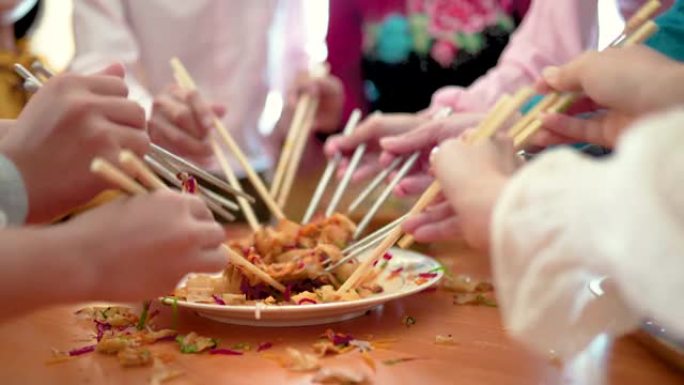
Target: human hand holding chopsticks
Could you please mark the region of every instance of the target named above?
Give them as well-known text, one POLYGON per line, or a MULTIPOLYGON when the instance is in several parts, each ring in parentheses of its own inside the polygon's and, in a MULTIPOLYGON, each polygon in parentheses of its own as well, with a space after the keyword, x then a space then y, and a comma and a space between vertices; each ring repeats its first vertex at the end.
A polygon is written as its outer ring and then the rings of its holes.
MULTIPOLYGON (((379 170, 378 158, 381 151, 380 140, 385 137, 402 134, 415 128, 429 119, 421 114, 382 114, 376 113, 370 115, 360 123, 351 135, 337 135, 330 138, 325 145, 325 153, 330 158, 334 157, 337 152, 346 157, 351 156, 358 146, 365 143, 367 147, 366 158, 353 175, 353 181, 357 182, 367 178, 379 170)), ((344 175, 347 162, 343 161, 338 170, 338 176, 344 175)))
POLYGON ((179 154, 201 162, 212 155, 212 149, 210 144, 209 135, 214 126, 214 117, 223 117, 227 110, 221 105, 211 103, 202 97, 197 90, 185 89, 173 83, 157 95, 154 100, 152 114, 149 121, 149 130, 152 141, 179 154))
POLYGON ((218 272, 226 266, 225 254, 220 248, 226 237, 224 230, 214 220, 212 214, 201 199, 192 195, 166 190, 119 200, 88 212, 61 226, 60 234, 67 240, 81 241, 72 258, 83 266, 81 282, 94 284, 84 290, 87 296, 84 300, 106 299, 113 301, 133 301, 160 296, 171 292, 179 280, 188 272, 218 272))
POLYGON ((422 124, 416 128, 400 135, 386 137, 380 140, 382 152, 379 161, 381 166, 385 167, 398 157, 409 156, 416 152, 422 153, 416 168, 400 182, 395 189, 395 193, 401 196, 417 195, 423 192, 429 185, 433 179, 429 172, 429 159, 431 151, 443 141, 460 136, 465 131, 478 125, 484 116, 476 113, 456 114, 443 118, 431 120, 422 124))
MULTIPOLYGON (((550 90, 569 92, 580 92, 586 95, 589 102, 583 104, 591 110, 606 109, 587 119, 578 119, 565 114, 551 114, 543 118, 544 130, 537 134, 533 143, 544 146, 560 143, 577 142, 586 142, 613 147, 623 130, 635 119, 645 114, 678 105, 684 102, 684 93, 676 79, 684 79, 684 66, 644 46, 634 46, 607 50, 600 53, 594 52, 587 53, 563 66, 546 70, 543 77, 538 83, 538 89, 543 92, 550 90)), ((572 112, 584 112, 586 109, 572 112)))
POLYGON ((27 192, 29 204, 28 222, 47 221, 87 201, 105 188, 106 184, 91 174, 89 168, 92 158, 98 155, 114 160, 121 148, 128 148, 139 154, 147 153, 149 141, 145 130, 145 111, 136 103, 126 99, 128 90, 123 80, 123 67, 115 65, 94 76, 60 75, 48 81, 40 91, 35 94, 17 120, 15 126, 0 140, 0 151, 12 160, 22 176, 27 192))
POLYGON ((434 154, 432 163, 435 176, 442 186, 443 192, 443 199, 436 201, 429 209, 414 217, 407 220, 404 224, 404 230, 414 235, 416 239, 422 242, 431 242, 448 240, 460 235, 473 247, 483 250, 488 248, 490 233, 489 229, 492 213, 498 198, 510 177, 519 166, 519 160, 515 155, 511 141, 499 137, 476 144, 470 144, 461 139, 449 139, 441 144, 438 151, 434 154))

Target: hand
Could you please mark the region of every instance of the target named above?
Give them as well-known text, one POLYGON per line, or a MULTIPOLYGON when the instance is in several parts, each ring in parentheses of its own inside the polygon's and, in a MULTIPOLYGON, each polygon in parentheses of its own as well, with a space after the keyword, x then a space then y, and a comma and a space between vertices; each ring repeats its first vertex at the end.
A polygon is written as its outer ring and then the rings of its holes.
POLYGON ((380 144, 383 151, 379 160, 381 166, 388 167, 396 157, 407 157, 417 151, 421 153, 418 163, 412 172, 400 182, 395 191, 396 195, 403 196, 420 194, 428 187, 433 178, 429 174, 430 165, 429 158, 432 150, 443 141, 452 138, 457 138, 467 130, 478 125, 483 117, 481 114, 457 114, 443 119, 427 121, 415 129, 400 135, 382 138, 380 144))
MULTIPOLYGON (((429 119, 422 114, 386 114, 374 113, 360 123, 351 136, 345 136, 340 134, 330 138, 325 145, 325 152, 328 157, 332 157, 335 153, 340 153, 346 157, 350 157, 358 146, 366 142, 367 148, 365 159, 354 174, 353 181, 360 181, 372 175, 380 169, 378 162, 378 157, 382 149, 380 145, 381 138, 402 134, 414 129, 429 119)), ((346 168, 346 161, 339 167, 339 175, 342 176, 346 168)))
POLYGON ((432 208, 409 220, 404 225, 404 229, 414 235, 419 242, 430 242, 448 239, 461 233, 470 246, 482 250, 487 250, 489 244, 490 222, 493 209, 508 179, 520 164, 510 141, 498 138, 481 144, 468 144, 458 139, 451 139, 442 143, 439 150, 434 156, 433 163, 435 175, 442 185, 443 194, 451 208, 438 201, 432 208))
POLYGON ((200 199, 192 195, 166 191, 160 191, 151 194, 118 200, 88 212, 61 226, 65 239, 70 239, 77 246, 78 264, 80 268, 87 296, 84 300, 134 301, 153 298, 170 293, 181 278, 189 272, 209 272, 220 271, 228 263, 220 247, 225 240, 225 232, 213 219, 211 212, 200 199))
POLYGON ((99 156, 114 161, 122 148, 129 148, 140 156, 148 150, 148 138, 145 132, 145 112, 137 103, 125 99, 128 91, 123 79, 123 67, 116 65, 95 76, 60 75, 53 78, 32 98, 19 117, 14 128, 8 131, 0 142, 0 151, 13 161, 22 176, 28 193, 29 207, 28 222, 47 221, 87 201, 108 186, 100 179, 90 173, 89 166, 93 158, 99 156))
POLYGON ((277 132, 285 132, 289 129, 293 115, 300 97, 305 94, 309 95, 313 98, 318 98, 319 103, 312 132, 334 133, 341 125, 341 120, 344 103, 344 89, 340 80, 336 77, 330 75, 324 76, 313 76, 308 72, 302 72, 297 77, 286 99, 286 103, 284 111, 278 125, 277 132))
POLYGON ((571 141, 585 141, 612 147, 622 131, 634 119, 642 115, 678 105, 684 102, 684 93, 678 85, 684 77, 684 67, 644 46, 635 46, 585 54, 565 66, 548 68, 543 72, 543 78, 538 84, 538 89, 543 92, 550 90, 569 92, 580 92, 586 95, 590 102, 585 104, 593 111, 598 106, 609 110, 589 119, 583 120, 558 114, 543 117, 545 128, 535 139, 535 144, 546 145, 571 141))
POLYGON ((167 87, 155 97, 153 105, 152 115, 149 121, 149 133, 153 142, 178 154, 195 160, 201 163, 213 155, 209 140, 209 134, 213 127, 214 115, 220 118, 225 115, 226 110, 222 105, 208 103, 197 91, 188 91, 175 84, 167 87))

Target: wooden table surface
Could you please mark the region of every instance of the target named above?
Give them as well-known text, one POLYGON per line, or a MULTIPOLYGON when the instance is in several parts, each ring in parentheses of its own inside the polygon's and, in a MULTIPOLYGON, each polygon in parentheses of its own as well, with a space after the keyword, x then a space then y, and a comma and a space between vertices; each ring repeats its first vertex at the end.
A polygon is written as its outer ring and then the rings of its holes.
MULTIPOLYGON (((286 345, 306 350, 328 326, 359 338, 393 338, 397 340, 386 350, 377 350, 371 353, 376 362, 376 373, 355 353, 323 359, 322 364, 328 367, 340 365, 364 371, 371 376, 370 384, 460 384, 516 385, 545 384, 583 384, 583 373, 564 368, 546 357, 534 356, 507 337, 496 308, 452 305, 452 295, 442 291, 431 291, 390 303, 366 316, 334 325, 296 328, 260 328, 226 325, 203 319, 189 312, 181 311, 178 326, 182 333, 192 331, 220 339, 224 345, 243 342, 254 344, 266 341, 275 343, 269 353, 280 353, 286 345), (436 334, 452 334, 458 343, 454 346, 434 345, 436 334), (415 356, 415 361, 386 366, 382 360, 415 356), (408 329, 401 321, 403 315, 412 315, 418 322, 408 329)), ((45 365, 53 348, 65 350, 90 344, 86 339, 92 332, 72 315, 81 306, 60 306, 43 310, 0 326, 0 384, 147 384, 152 368, 121 369, 115 358, 91 353, 60 364, 45 365)), ((170 364, 186 373, 167 384, 241 384, 248 385, 271 384, 311 384, 311 375, 290 373, 273 361, 255 353, 237 356, 181 355, 172 341, 152 346, 152 351, 169 353, 176 359, 170 364)), ((632 338, 623 338, 599 352, 592 359, 594 363, 605 360, 610 384, 684 384, 682 375, 662 362, 632 338)), ((458 272, 469 272, 476 275, 486 274, 485 260, 453 244, 434 249, 430 252, 442 258, 458 272)), ((171 309, 155 304, 162 312, 156 323, 168 326, 171 321, 171 309)))

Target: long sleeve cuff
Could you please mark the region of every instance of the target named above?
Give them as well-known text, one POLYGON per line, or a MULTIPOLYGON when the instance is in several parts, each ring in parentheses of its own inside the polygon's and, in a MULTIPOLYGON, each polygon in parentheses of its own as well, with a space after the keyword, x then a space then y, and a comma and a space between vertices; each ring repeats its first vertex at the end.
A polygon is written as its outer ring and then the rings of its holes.
POLYGON ((0 156, 0 214, 4 214, 7 225, 19 226, 25 222, 28 212, 28 198, 26 189, 21 175, 11 160, 1 155, 0 156))

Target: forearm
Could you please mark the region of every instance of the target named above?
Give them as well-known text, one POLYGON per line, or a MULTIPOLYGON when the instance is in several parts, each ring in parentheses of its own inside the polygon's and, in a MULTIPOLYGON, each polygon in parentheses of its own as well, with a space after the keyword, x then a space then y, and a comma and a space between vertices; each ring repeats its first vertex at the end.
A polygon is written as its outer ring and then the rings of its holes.
POLYGON ((86 301, 89 284, 85 278, 88 274, 79 247, 78 239, 64 231, 63 226, 45 227, 46 228, 30 227, 18 229, 8 229, 0 231, 0 300, 4 304, 0 313, 0 322, 44 306, 70 302, 86 301))
POLYGON ((12 127, 15 123, 15 120, 7 119, 0 119, 0 139, 1 141, 4 136, 12 127))
POLYGON ((614 215, 596 203, 603 202, 607 208, 611 199, 615 200, 614 190, 609 195, 604 183, 609 179, 603 166, 574 154, 569 150, 557 150, 534 161, 515 176, 503 192, 495 209, 492 221, 492 261, 499 302, 506 327, 512 335, 540 354, 547 354, 552 349, 563 359, 571 357, 586 348, 596 336, 602 333, 621 334, 637 325, 640 318, 627 307, 623 298, 615 289, 598 298, 589 289, 589 283, 611 273, 611 266, 600 252, 600 243, 607 240, 596 238, 598 222, 614 215))

